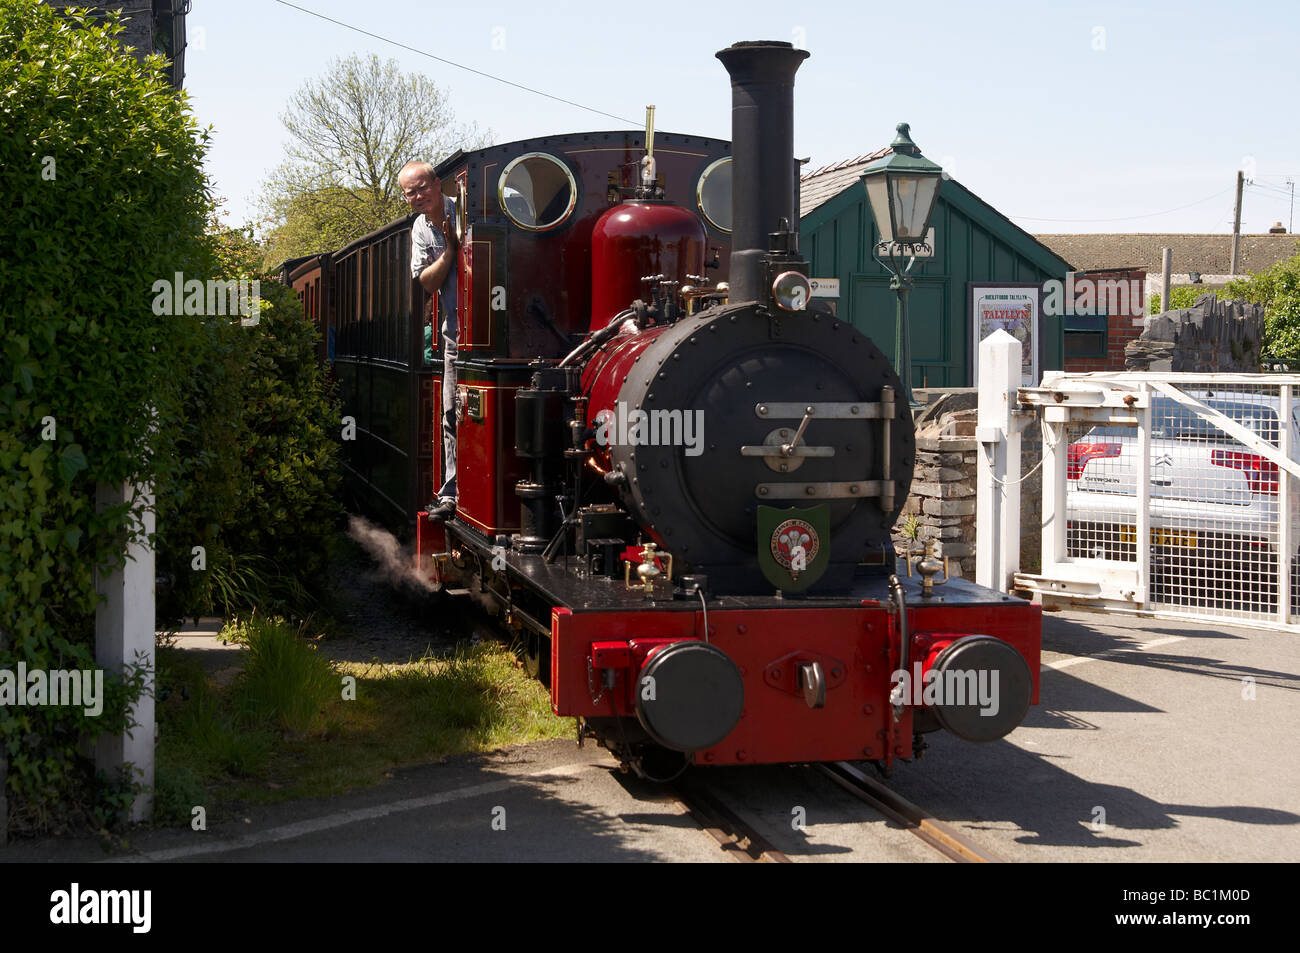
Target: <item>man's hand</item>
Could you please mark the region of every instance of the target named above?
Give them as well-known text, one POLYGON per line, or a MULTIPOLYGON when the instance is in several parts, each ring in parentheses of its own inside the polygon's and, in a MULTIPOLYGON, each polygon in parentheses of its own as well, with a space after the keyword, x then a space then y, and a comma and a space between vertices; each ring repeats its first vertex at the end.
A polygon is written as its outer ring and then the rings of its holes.
POLYGON ((442 232, 448 249, 455 251, 459 246, 459 241, 455 231, 455 225, 453 216, 448 216, 444 217, 442 225, 442 232))

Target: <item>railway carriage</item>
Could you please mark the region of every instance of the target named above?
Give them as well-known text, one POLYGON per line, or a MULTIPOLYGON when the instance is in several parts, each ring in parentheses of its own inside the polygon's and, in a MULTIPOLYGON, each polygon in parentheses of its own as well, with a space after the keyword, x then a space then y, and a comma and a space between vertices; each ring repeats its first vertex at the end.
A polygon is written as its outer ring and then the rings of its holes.
POLYGON ((718 54, 733 80, 733 141, 646 131, 597 132, 532 139, 450 156, 435 170, 458 208, 458 509, 452 520, 431 523, 419 507, 432 499, 441 464, 438 430, 441 364, 429 301, 409 275, 409 218, 394 223, 319 261, 324 289, 314 286, 346 407, 363 437, 347 452, 351 478, 370 510, 414 528, 421 569, 446 590, 471 593, 517 634, 530 670, 549 684, 553 708, 645 776, 664 777, 686 766, 868 759, 888 766, 921 753, 924 733, 943 729, 971 741, 991 741, 1016 728, 1037 698, 1041 621, 1038 607, 959 579, 939 580, 940 563, 922 558, 914 580, 897 567, 890 533, 910 486, 915 452, 912 416, 893 368, 874 343, 810 295, 806 261, 800 256, 792 110, 794 73, 807 54, 782 43, 739 43, 718 54))

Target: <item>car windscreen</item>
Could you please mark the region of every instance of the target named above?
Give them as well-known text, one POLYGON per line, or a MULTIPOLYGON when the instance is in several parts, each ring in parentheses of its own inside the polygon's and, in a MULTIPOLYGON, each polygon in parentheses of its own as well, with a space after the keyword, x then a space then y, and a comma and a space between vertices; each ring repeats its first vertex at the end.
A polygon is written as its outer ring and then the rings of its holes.
MULTIPOLYGON (((1163 395, 1156 394, 1152 404, 1152 439, 1161 439, 1192 443, 1232 443, 1236 441, 1213 423, 1201 417, 1188 408, 1163 395)), ((1275 447, 1279 441, 1279 426, 1276 411, 1271 407, 1260 403, 1223 397, 1197 397, 1201 402, 1251 431, 1275 447)), ((1089 437, 1136 437, 1136 429, 1129 427, 1103 426, 1089 431, 1089 437)))

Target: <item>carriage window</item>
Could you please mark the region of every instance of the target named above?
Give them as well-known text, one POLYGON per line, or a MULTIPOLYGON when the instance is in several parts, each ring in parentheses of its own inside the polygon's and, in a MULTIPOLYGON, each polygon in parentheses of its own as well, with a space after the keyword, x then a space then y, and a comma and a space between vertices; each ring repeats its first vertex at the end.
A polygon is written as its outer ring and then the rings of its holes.
POLYGON ((499 183, 499 204, 509 219, 522 228, 533 231, 540 231, 557 226, 566 220, 576 204, 577 194, 576 182, 566 166, 555 157, 542 153, 529 153, 512 160, 503 170, 499 183))
POLYGON ((732 160, 728 157, 716 161, 709 165, 701 176, 697 189, 697 203, 702 214, 713 226, 723 231, 730 232, 732 224, 732 160))

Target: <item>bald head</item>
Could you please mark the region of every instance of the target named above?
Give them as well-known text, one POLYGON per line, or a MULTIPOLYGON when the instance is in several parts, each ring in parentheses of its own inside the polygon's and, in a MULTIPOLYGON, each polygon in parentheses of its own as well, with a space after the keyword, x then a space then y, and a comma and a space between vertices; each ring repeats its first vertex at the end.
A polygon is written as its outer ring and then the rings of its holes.
POLYGON ((398 177, 399 183, 410 172, 422 172, 430 179, 436 179, 434 168, 431 163, 421 160, 411 160, 406 163, 399 172, 398 177))
POLYGON ((416 211, 430 217, 441 219, 441 200, 440 183, 431 164, 423 161, 415 160, 404 164, 397 177, 398 184, 406 201, 416 211))

